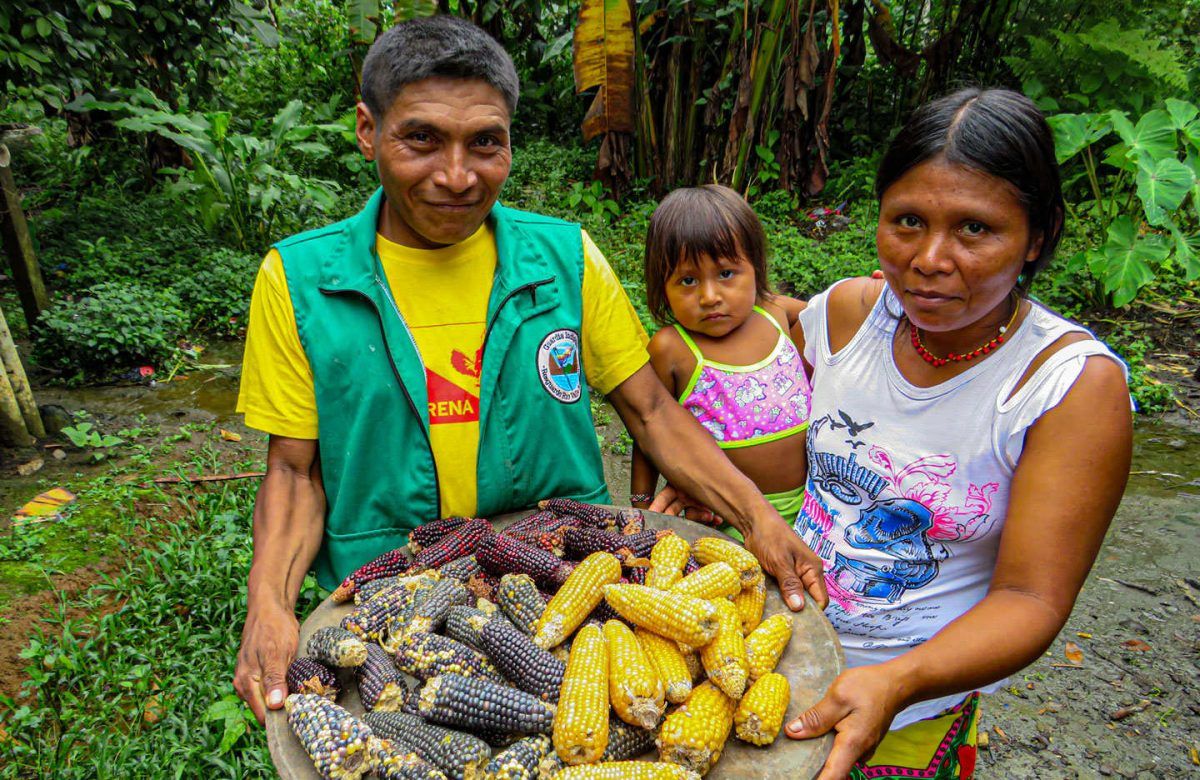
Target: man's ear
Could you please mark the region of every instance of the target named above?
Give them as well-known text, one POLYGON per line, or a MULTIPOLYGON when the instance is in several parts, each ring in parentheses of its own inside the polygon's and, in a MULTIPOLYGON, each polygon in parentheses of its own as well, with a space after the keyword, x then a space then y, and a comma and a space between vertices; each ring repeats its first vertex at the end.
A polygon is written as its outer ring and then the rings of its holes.
POLYGON ((367 161, 374 161, 375 157, 376 121, 372 113, 365 103, 359 101, 356 106, 356 138, 361 152, 367 161))

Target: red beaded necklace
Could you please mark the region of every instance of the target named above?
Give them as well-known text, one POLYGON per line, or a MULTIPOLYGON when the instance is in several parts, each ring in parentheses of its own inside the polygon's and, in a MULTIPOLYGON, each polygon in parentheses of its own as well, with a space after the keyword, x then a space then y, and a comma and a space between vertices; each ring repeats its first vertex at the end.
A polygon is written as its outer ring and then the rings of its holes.
POLYGON ((919 329, 909 321, 912 347, 924 361, 933 366, 939 367, 951 362, 958 362, 969 361, 983 354, 987 354, 1004 342, 1006 335, 1013 325, 1020 310, 1020 298, 1013 292, 1014 304, 1012 316, 1006 325, 1000 327, 998 335, 986 343, 969 352, 963 353, 948 353, 945 358, 940 358, 931 353, 924 345, 920 338, 919 329))

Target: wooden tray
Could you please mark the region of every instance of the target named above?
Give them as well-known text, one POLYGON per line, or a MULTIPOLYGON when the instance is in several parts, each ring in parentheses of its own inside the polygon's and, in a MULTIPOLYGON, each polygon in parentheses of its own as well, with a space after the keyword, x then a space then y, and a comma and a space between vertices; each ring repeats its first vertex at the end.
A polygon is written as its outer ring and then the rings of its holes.
MULTIPOLYGON (((834 629, 822 613, 809 606, 794 614, 793 636, 776 670, 790 679, 791 699, 786 718, 791 719, 817 702, 845 666, 844 656, 834 629)), ((781 733, 774 744, 767 747, 753 746, 730 736, 723 757, 706 777, 716 780, 728 778, 812 778, 818 774, 832 747, 832 734, 813 740, 798 741, 789 739, 781 733)), ((288 725, 285 710, 268 711, 266 725, 269 749, 276 768, 283 780, 320 780, 310 760, 288 725)), ((343 617, 351 611, 353 603, 335 604, 326 599, 303 623, 300 629, 301 652, 311 634, 320 627, 338 625, 343 617)), ((646 512, 646 527, 671 529, 690 542, 703 536, 722 535, 714 530, 678 517, 646 512)), ((343 693, 337 702, 353 713, 361 715, 363 710, 352 675, 343 675, 343 693)), ((768 576, 765 616, 787 611, 774 580, 768 576)), ((503 516, 493 521, 497 531, 530 513, 522 512, 503 516)), ((655 761, 657 752, 651 751, 642 758, 655 761)), ((409 679, 410 687, 417 687, 420 682, 409 679)))

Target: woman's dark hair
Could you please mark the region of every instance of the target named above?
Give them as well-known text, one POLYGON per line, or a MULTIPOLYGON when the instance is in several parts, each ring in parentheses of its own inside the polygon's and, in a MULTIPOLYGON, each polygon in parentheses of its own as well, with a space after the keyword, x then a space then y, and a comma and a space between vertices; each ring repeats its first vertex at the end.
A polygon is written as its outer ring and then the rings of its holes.
POLYGON ((983 172, 1006 181, 1013 186, 1026 210, 1031 230, 1043 238, 1040 254, 1023 268, 1019 286, 1026 290, 1033 277, 1049 263, 1062 234, 1064 204, 1052 133, 1043 115, 1028 97, 1010 90, 969 88, 925 103, 916 110, 889 146, 880 165, 876 180, 876 197, 881 199, 888 188, 912 168, 936 157, 983 172))
POLYGON ((766 256, 767 248, 765 233, 757 216, 742 196, 730 188, 718 184, 675 189, 663 199, 651 217, 647 234, 644 269, 648 309, 657 322, 665 324, 672 319, 666 295, 666 282, 680 263, 697 263, 704 254, 718 261, 740 255, 750 263, 756 273, 756 294, 759 301, 771 296, 767 280, 766 256))

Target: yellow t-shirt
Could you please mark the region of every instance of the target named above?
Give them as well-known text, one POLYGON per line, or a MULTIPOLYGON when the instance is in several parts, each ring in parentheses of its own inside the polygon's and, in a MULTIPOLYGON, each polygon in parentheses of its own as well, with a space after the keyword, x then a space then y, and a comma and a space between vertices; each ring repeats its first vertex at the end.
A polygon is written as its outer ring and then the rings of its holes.
MULTIPOLYGON (((479 374, 488 301, 497 260, 495 241, 487 222, 472 237, 452 246, 427 251, 396 244, 377 235, 377 250, 393 296, 411 330, 426 369, 431 441, 439 475, 441 515, 474 515, 477 502, 475 475, 479 437, 478 414, 479 374)), ((275 435, 305 439, 318 438, 317 412, 311 369, 299 339, 281 258, 271 249, 260 267, 252 298, 238 406, 247 426, 275 435)), ((586 379, 591 387, 606 395, 648 362, 647 336, 617 277, 585 231, 581 341, 586 379)))

